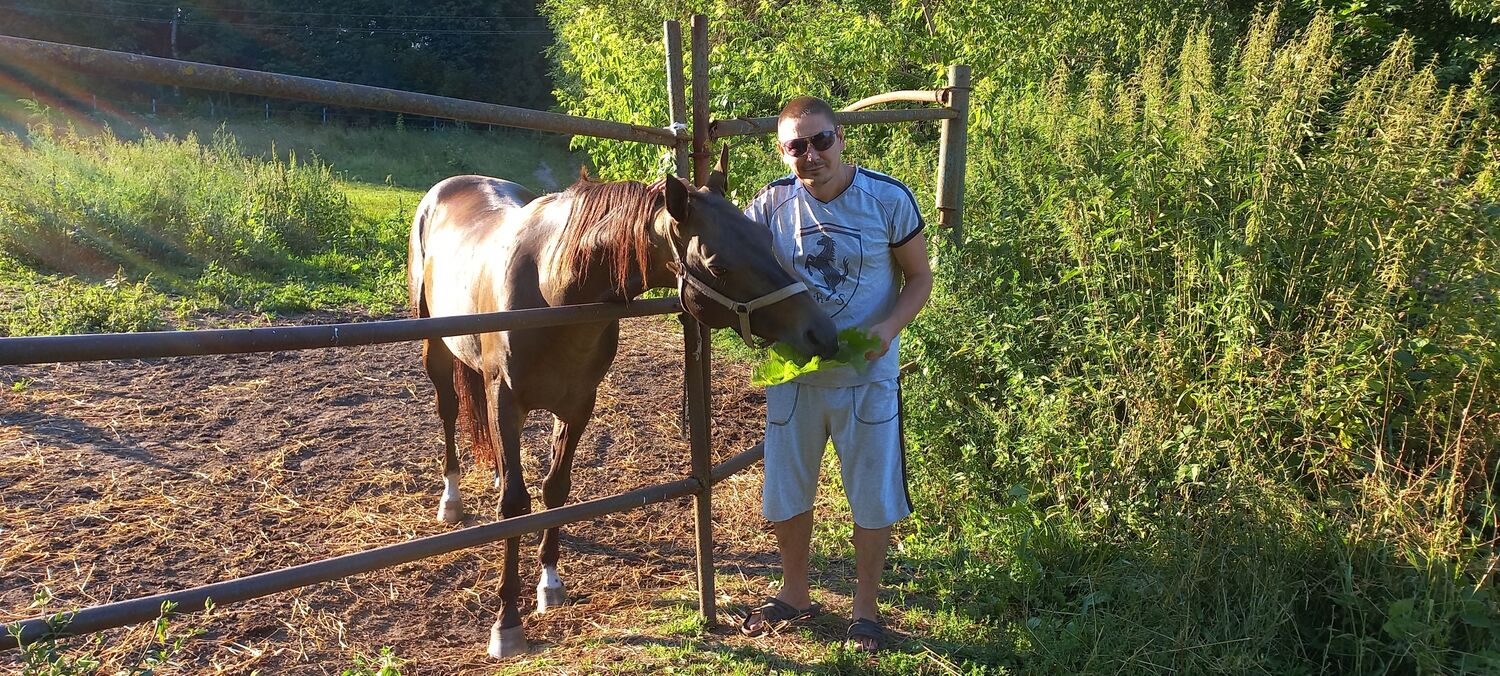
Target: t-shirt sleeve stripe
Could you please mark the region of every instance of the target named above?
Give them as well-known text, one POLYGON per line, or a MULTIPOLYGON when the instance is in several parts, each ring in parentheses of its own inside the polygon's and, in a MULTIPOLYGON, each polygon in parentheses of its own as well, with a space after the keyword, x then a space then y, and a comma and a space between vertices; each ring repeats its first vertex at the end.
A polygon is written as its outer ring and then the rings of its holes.
POLYGON ((917 227, 915 228, 900 241, 891 243, 889 248, 898 248, 905 245, 907 243, 917 235, 924 231, 925 225, 919 217, 917 227))
MULTIPOLYGON (((870 170, 861 168, 860 172, 870 179, 896 187, 905 198, 910 211, 904 214, 897 207, 895 216, 891 220, 891 226, 896 230, 890 234, 890 247, 895 248, 903 245, 926 227, 913 194, 905 184, 889 176, 870 170)), ((900 197, 896 198, 898 205, 900 197)))

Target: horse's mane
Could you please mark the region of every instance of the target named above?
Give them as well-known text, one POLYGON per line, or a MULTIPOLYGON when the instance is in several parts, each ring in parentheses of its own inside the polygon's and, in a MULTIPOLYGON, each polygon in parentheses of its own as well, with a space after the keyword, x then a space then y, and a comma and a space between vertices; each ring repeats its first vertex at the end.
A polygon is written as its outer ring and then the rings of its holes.
POLYGON ((584 272, 597 265, 605 265, 616 289, 625 294, 629 293, 627 285, 632 271, 638 272, 642 280, 646 279, 650 256, 652 217, 662 205, 661 193, 650 190, 645 184, 633 181, 603 182, 592 179, 584 169, 577 181, 561 194, 559 198, 573 201, 569 217, 558 240, 554 260, 555 270, 569 285, 580 281, 584 272))

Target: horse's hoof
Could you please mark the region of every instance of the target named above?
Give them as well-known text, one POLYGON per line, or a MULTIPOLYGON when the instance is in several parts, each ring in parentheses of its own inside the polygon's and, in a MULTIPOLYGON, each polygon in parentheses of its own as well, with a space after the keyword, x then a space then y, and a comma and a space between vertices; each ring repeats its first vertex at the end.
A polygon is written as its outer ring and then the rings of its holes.
POLYGON ((492 627, 491 637, 488 649, 489 656, 496 659, 502 659, 524 654, 530 650, 524 632, 524 627, 519 625, 508 629, 501 629, 496 622, 492 627))
POLYGON ((552 587, 537 585, 537 604, 535 612, 540 614, 561 606, 566 603, 566 592, 565 588, 562 584, 552 587))
POLYGON ((443 501, 440 505, 438 512, 438 519, 444 523, 453 524, 461 523, 465 517, 463 505, 462 501, 458 500, 452 501, 443 501))

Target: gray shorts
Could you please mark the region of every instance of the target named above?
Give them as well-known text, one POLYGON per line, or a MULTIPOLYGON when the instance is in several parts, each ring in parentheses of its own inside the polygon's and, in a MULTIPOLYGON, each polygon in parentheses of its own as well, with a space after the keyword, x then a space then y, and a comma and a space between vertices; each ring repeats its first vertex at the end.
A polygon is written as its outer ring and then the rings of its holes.
POLYGON ((763 489, 763 516, 773 522, 784 521, 813 508, 824 449, 830 437, 839 456, 841 476, 855 523, 865 529, 885 528, 911 513, 912 505, 907 491, 899 383, 895 379, 842 388, 826 388, 792 382, 767 388, 767 422, 765 438, 765 481, 763 489))

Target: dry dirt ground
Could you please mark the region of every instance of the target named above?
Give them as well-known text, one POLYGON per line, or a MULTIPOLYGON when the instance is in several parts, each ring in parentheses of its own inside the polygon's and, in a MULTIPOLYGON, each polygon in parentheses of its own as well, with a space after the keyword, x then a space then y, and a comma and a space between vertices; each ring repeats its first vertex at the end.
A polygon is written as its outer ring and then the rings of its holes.
MULTIPOLYGON (((0 368, 0 623, 239 577, 453 530, 434 519, 440 490, 441 430, 415 342, 339 349, 0 368)), ((507 667, 483 654, 498 604, 501 545, 493 544, 172 619, 173 629, 202 628, 160 673, 338 673, 387 645, 405 661, 405 674, 491 673, 507 667)), ((641 660, 653 644, 672 645, 671 623, 682 624, 694 606, 693 533, 689 499, 683 498, 565 528, 561 572, 573 598, 557 612, 526 616, 527 633, 540 659, 526 664, 546 671, 655 670, 641 660)), ((685 477, 689 451, 679 429, 682 339, 675 320, 650 318, 625 321, 620 353, 600 392, 597 414, 577 452, 570 503, 685 477)), ((759 513, 759 465, 716 487, 717 564, 722 602, 749 602, 772 586, 774 544, 759 513)), ((720 362, 715 366, 715 462, 760 441, 763 392, 749 386, 746 365, 720 362)), ((133 664, 151 643, 150 625, 103 632, 101 644, 69 643, 105 658, 107 673, 133 664)), ((536 411, 524 431, 525 471, 538 511, 551 417, 536 411)), ((763 667, 796 669, 774 647, 737 636, 732 617, 700 638, 724 653, 753 649, 763 667)), ((466 450, 465 495, 472 525, 495 520, 498 494, 488 486, 488 471, 475 471, 466 450)), ((524 614, 534 605, 536 535, 523 539, 524 614)), ((15 650, 0 655, 0 673, 20 669, 15 650)), ((326 315, 298 318, 296 324, 362 320, 326 315)), ((834 639, 842 627, 830 618, 814 631, 834 639)))

